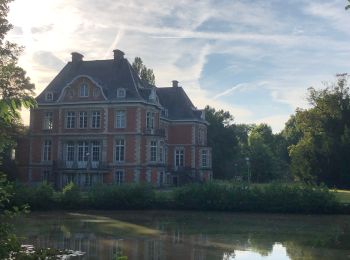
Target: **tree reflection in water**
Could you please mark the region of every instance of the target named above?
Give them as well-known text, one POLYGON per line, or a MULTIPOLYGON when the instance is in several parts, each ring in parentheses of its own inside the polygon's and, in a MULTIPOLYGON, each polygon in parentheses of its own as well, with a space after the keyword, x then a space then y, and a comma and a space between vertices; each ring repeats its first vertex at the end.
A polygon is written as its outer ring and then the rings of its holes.
POLYGON ((30 243, 38 247, 53 247, 63 249, 72 249, 87 252, 83 259, 116 259, 116 256, 127 256, 127 260, 136 259, 184 259, 198 260, 217 259, 249 259, 260 259, 265 256, 265 259, 344 259, 350 255, 350 216, 311 216, 221 213, 146 211, 125 211, 121 212, 57 213, 31 213, 17 228, 19 234, 27 237, 25 243, 30 243))

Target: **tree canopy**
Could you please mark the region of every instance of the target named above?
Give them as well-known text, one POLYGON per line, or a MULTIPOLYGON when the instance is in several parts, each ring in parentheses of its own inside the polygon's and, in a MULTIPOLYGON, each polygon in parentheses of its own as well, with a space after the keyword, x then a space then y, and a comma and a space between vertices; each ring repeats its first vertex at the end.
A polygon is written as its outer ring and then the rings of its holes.
POLYGON ((155 78, 153 70, 146 67, 143 63, 142 59, 139 57, 135 57, 134 61, 132 64, 133 69, 134 69, 142 81, 151 85, 155 85, 155 78))

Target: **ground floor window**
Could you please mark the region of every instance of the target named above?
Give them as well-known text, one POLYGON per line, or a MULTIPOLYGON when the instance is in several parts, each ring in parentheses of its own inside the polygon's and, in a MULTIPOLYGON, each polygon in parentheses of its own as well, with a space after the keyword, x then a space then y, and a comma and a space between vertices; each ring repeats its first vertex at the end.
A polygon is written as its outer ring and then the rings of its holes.
POLYGON ((175 166, 178 167, 183 167, 184 165, 184 152, 183 148, 177 148, 175 151, 175 166))
POLYGON ((115 175, 115 183, 120 185, 120 184, 124 183, 124 171, 122 170, 116 170, 115 175))

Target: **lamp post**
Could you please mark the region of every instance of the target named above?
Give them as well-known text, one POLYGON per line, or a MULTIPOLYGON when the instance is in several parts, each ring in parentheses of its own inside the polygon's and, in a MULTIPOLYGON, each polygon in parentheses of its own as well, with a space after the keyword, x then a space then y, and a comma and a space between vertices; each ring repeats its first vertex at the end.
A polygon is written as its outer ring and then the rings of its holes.
POLYGON ((247 173, 248 181, 248 185, 250 185, 250 178, 251 180, 250 171, 250 158, 248 157, 245 158, 247 165, 247 173))

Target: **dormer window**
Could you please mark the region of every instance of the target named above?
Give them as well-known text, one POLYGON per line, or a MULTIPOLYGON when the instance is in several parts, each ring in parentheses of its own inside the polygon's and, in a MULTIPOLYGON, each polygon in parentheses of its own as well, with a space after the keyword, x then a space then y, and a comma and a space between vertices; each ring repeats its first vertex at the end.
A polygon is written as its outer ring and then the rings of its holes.
POLYGON ((117 91, 117 98, 125 98, 126 94, 126 92, 124 88, 119 88, 117 91))
POLYGON ((88 91, 88 87, 87 84, 83 83, 80 87, 80 97, 88 97, 89 93, 88 91))
POLYGON ((46 101, 53 101, 53 93, 51 92, 47 92, 45 97, 46 101))

